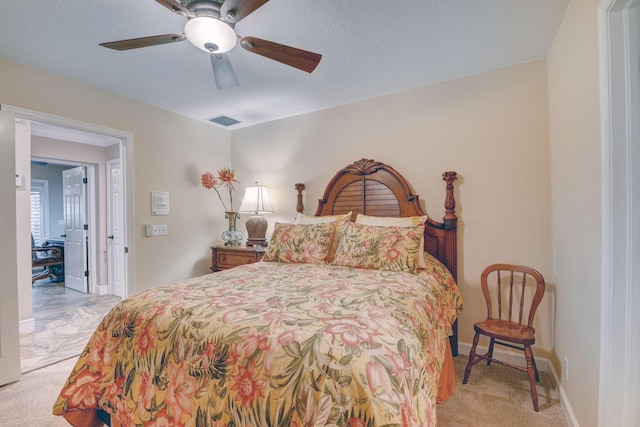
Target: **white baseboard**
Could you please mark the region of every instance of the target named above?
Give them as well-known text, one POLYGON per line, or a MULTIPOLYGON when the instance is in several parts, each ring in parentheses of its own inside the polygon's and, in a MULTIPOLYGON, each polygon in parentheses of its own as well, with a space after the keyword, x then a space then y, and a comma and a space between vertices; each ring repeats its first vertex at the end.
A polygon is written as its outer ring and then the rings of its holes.
POLYGON ((106 295, 108 292, 108 286, 106 285, 96 285, 95 288, 95 293, 100 296, 102 295, 106 295))
POLYGON ((566 420, 570 427, 579 427, 579 424, 572 409, 563 387, 561 383, 560 379, 552 364, 547 361, 551 368, 550 370, 558 387, 560 396, 561 407, 563 411, 566 420))
MULTIPOLYGON (((555 382, 558 388, 561 406, 566 420, 570 427, 580 427, 562 385, 560 379, 551 362, 546 358, 536 357, 535 359, 538 370, 544 372, 549 372, 553 375, 555 382)), ((515 365, 526 366, 525 358, 522 352, 515 352, 496 347, 494 347, 494 354, 499 359, 515 365)), ((472 344, 468 343, 459 342, 459 354, 468 356, 472 344)), ((487 352, 488 348, 478 345, 477 352, 482 354, 487 352)))
POLYGON ((30 319, 20 321, 19 324, 19 335, 28 334, 35 331, 35 322, 34 318, 30 318, 30 319))

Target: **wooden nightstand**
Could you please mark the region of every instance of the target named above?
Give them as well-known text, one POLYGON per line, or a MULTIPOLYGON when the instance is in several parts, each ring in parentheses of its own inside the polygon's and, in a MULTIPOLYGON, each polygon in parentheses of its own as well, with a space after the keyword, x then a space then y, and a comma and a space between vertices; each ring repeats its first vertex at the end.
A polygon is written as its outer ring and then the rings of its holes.
POLYGON ((265 252, 265 248, 257 249, 253 247, 237 246, 216 246, 211 248, 211 271, 214 272, 231 268, 242 265, 254 263, 260 261, 265 252))

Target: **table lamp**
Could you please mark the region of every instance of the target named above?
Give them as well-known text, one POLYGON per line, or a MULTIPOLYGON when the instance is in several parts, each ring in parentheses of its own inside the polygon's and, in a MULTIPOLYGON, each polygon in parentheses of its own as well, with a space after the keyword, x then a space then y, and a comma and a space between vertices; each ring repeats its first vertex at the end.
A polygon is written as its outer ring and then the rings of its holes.
POLYGON ((268 224, 267 220, 261 215, 264 213, 273 213, 274 211, 268 193, 266 186, 260 185, 256 181, 256 185, 247 187, 245 190, 241 205, 239 209, 239 213, 251 213, 252 215, 245 223, 248 237, 247 242, 247 246, 266 246, 267 243, 265 237, 268 224))

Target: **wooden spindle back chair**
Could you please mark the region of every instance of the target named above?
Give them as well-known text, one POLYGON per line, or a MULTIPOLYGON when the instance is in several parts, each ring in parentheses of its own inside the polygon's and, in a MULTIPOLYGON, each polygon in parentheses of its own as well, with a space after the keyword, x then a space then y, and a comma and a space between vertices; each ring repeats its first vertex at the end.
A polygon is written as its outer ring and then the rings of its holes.
POLYGON ((463 384, 467 383, 473 366, 482 360, 486 360, 488 366, 493 362, 528 373, 531 394, 535 412, 539 411, 537 392, 535 382, 539 380, 539 375, 531 347, 535 342, 535 330, 533 324, 536 311, 543 297, 545 289, 545 282, 543 276, 533 268, 525 266, 508 264, 496 264, 488 266, 481 274, 481 287, 486 301, 487 311, 487 318, 483 321, 474 324, 475 334, 464 376, 463 384), (516 365, 494 358, 492 353, 496 344, 523 351, 526 359, 526 367, 516 365), (476 350, 480 335, 484 335, 490 338, 488 350, 486 354, 477 354, 476 350), (529 289, 534 285, 533 294, 529 289))
POLYGON ((35 245, 33 235, 31 235, 32 263, 32 269, 41 267, 44 269, 35 273, 32 270, 32 286, 35 281, 50 277, 52 277, 52 267, 60 266, 64 266, 64 256, 61 249, 53 246, 45 247, 35 245))

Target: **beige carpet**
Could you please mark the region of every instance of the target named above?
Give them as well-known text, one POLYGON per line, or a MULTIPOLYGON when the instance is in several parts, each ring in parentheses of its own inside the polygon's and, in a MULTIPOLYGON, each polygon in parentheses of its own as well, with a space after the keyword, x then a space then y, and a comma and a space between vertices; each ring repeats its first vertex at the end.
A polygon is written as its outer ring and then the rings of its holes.
MULTIPOLYGON (((541 381, 538 387, 540 408, 540 412, 535 413, 531 403, 526 375, 498 365, 489 367, 479 364, 474 367, 468 385, 461 385, 462 372, 467 360, 463 355, 455 359, 458 382, 454 396, 447 402, 438 406, 438 426, 477 426, 481 427, 518 426, 567 426, 558 399, 558 394, 551 376, 541 372, 541 381)), ((20 381, 0 388, 0 427, 48 426, 69 426, 63 418, 51 415, 52 406, 76 360, 74 358, 24 374, 20 381)))
POLYGON ((0 427, 45 427, 70 426, 63 418, 52 415, 53 405, 67 377, 74 365, 77 359, 76 357, 24 374, 18 382, 0 387, 0 427))
POLYGON ((538 398, 540 411, 536 413, 533 408, 527 374, 496 364, 489 366, 484 363, 478 363, 473 367, 468 383, 463 385, 462 380, 468 357, 459 355, 455 360, 457 384, 454 395, 446 402, 437 407, 438 426, 521 427, 535 426, 556 427, 568 426, 559 402, 559 393, 552 375, 546 372, 540 372, 540 381, 537 385, 538 398))

